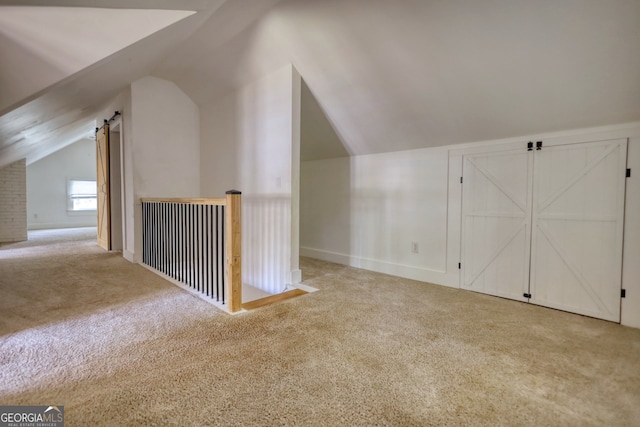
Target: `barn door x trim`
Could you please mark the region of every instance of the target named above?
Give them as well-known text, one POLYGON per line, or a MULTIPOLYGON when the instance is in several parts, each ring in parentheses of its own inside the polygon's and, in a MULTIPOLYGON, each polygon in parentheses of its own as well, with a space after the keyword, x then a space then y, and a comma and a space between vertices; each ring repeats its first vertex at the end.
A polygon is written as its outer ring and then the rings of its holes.
POLYGON ((556 141, 548 143, 540 141, 517 147, 486 147, 469 150, 463 154, 462 240, 461 253, 461 288, 533 303, 614 321, 620 321, 621 274, 627 139, 580 143, 556 141))

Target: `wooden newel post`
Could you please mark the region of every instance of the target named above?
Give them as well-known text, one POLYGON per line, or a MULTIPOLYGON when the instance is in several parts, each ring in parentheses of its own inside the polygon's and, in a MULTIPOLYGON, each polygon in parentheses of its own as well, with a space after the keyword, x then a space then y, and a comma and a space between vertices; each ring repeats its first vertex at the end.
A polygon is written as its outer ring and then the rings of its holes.
POLYGON ((228 307, 228 311, 235 312, 241 310, 242 300, 242 276, 241 253, 241 192, 236 190, 231 190, 226 192, 226 204, 225 227, 227 231, 226 248, 225 247, 226 257, 226 284, 227 282, 226 296, 228 307))

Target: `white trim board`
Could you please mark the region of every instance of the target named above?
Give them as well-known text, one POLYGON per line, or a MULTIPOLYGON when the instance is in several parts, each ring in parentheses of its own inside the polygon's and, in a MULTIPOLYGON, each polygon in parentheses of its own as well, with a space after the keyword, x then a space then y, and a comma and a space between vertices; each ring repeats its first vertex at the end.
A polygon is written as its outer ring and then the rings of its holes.
POLYGON ((459 276, 457 269, 454 274, 448 274, 444 271, 410 266, 393 263, 361 257, 317 249, 306 247, 300 247, 300 255, 307 257, 363 269, 390 275, 444 286, 457 288, 459 287, 458 278, 459 276))
POLYGON ((560 139, 565 143, 594 141, 630 137, 636 135, 640 132, 640 121, 598 127, 580 128, 570 130, 532 134, 492 140, 486 140, 456 144, 440 147, 441 148, 447 148, 451 153, 464 150, 467 154, 469 149, 498 145, 509 144, 526 141, 553 140, 560 139))

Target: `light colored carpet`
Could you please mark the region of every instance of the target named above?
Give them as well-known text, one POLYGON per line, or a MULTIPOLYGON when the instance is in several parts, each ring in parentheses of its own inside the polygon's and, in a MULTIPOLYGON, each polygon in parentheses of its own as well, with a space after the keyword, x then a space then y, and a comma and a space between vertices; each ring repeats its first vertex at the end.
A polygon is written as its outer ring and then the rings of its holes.
POLYGON ((0 404, 64 405, 68 426, 111 425, 214 425, 253 426, 298 425, 302 426, 519 425, 638 425, 640 421, 640 330, 544 308, 307 259, 302 262, 305 283, 321 291, 231 317, 116 254, 105 253, 93 244, 93 229, 34 233, 30 242, 0 246, 0 404))

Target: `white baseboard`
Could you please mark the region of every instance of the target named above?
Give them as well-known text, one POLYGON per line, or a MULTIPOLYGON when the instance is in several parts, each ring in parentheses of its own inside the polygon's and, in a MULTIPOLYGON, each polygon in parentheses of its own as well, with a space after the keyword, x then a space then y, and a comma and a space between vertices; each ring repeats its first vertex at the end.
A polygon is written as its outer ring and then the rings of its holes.
POLYGON ((300 256, 308 257, 318 259, 329 262, 345 265, 351 265, 351 257, 348 255, 340 253, 328 251, 305 247, 300 247, 300 256))
POLYGON ((39 230, 56 229, 79 228, 96 227, 95 221, 92 223, 85 223, 81 222, 73 223, 30 223, 29 222, 27 226, 28 230, 39 230))
POLYGON ((300 247, 300 255, 303 256, 363 269, 419 281, 431 283, 445 286, 458 288, 458 273, 448 274, 444 271, 404 265, 361 257, 306 247, 300 247))
POLYGON ((302 281, 302 271, 299 269, 295 269, 297 270, 292 270, 290 274, 290 280, 288 285, 296 285, 302 281))
POLYGON ((135 263, 134 258, 134 253, 131 251, 124 249, 122 252, 124 258, 128 261, 132 263, 135 263))

